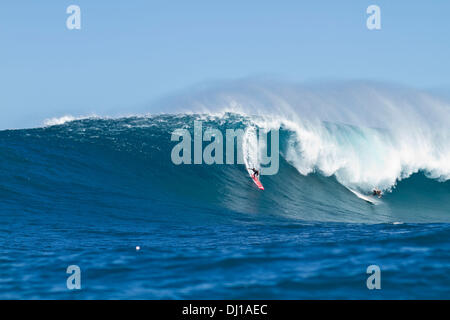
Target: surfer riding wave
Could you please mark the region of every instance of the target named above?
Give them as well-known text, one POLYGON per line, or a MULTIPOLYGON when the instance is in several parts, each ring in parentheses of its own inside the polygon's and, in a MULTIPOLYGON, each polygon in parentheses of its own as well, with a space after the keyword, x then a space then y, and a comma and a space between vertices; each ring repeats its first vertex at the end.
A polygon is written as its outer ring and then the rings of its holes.
POLYGON ((259 179, 260 171, 258 169, 254 168, 250 169, 253 171, 252 177, 255 179, 259 179))

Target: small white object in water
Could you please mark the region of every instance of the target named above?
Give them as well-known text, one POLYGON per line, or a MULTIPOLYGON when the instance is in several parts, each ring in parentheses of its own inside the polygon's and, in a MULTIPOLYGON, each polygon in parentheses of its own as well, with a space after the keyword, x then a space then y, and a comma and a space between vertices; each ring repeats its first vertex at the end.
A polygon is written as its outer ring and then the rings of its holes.
POLYGON ((139 251, 140 250, 140 246, 136 246, 136 250, 139 251))
POLYGON ((394 226, 395 225, 403 224, 403 222, 393 222, 394 226))

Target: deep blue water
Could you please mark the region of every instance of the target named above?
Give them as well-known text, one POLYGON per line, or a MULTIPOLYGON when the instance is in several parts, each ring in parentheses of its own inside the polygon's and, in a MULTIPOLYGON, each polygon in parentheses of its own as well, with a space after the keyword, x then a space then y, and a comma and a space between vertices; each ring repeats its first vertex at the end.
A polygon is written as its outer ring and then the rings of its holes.
MULTIPOLYGON (((335 299, 395 299, 450 298, 450 182, 431 180, 420 172, 402 181, 375 206, 356 197, 334 178, 318 174, 302 175, 281 157, 279 174, 262 178, 266 191, 260 192, 251 181, 242 165, 174 165, 170 160, 170 151, 174 144, 169 140, 172 129, 192 124, 192 116, 159 116, 154 118, 87 119, 50 127, 0 132, 0 298, 5 299, 223 299, 335 299), (66 289, 66 267, 77 264, 81 269, 81 291, 66 289), (374 264, 381 268, 381 290, 368 290, 366 268, 374 264)), ((232 117, 228 121, 209 123, 218 127, 241 127, 246 123, 232 117)))

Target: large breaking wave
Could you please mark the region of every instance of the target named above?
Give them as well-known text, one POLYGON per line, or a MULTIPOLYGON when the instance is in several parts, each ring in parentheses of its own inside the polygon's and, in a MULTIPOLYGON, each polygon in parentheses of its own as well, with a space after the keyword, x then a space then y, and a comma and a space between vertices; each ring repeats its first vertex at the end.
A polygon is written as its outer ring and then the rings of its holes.
POLYGON ((300 111, 304 106, 294 106, 264 91, 262 95, 276 100, 281 109, 263 112, 261 107, 256 115, 236 107, 245 105, 243 101, 227 96, 234 109, 232 113, 226 108, 195 113, 166 114, 112 119, 92 118, 74 120, 69 118, 52 125, 34 129, 0 131, 1 164, 0 173, 1 180, 0 197, 6 211, 27 210, 38 212, 60 205, 60 210, 95 213, 109 211, 122 211, 128 215, 181 215, 180 219, 187 219, 180 211, 195 208, 189 218, 220 214, 221 219, 239 219, 248 214, 261 214, 261 219, 292 219, 351 222, 450 221, 449 144, 448 126, 443 123, 448 117, 448 106, 427 96, 422 97, 422 102, 433 103, 425 115, 415 108, 418 101, 397 106, 394 101, 387 102, 386 97, 377 99, 384 102, 368 121, 385 119, 384 126, 370 126, 357 118, 358 110, 351 121, 331 121, 329 113, 327 120, 320 120, 313 110, 303 118, 300 111), (280 129, 280 167, 278 175, 261 177, 267 191, 261 192, 252 184, 243 165, 174 165, 171 160, 171 150, 176 143, 170 140, 172 131, 179 128, 186 128, 191 131, 195 120, 202 120, 205 128, 217 128, 223 132, 228 128, 280 129), (346 187, 368 192, 376 186, 387 192, 380 205, 373 206, 356 197, 346 187))
POLYGON ((428 177, 444 181, 450 179, 450 103, 421 91, 406 88, 370 83, 355 82, 339 84, 301 86, 297 85, 242 81, 196 91, 167 100, 165 105, 177 106, 180 111, 199 112, 210 114, 233 112, 246 115, 258 115, 258 126, 269 128, 283 127, 295 133, 288 142, 290 146, 285 153, 286 159, 303 175, 313 172, 319 172, 327 176, 335 175, 341 183, 366 190, 378 186, 383 189, 389 189, 399 180, 422 170, 428 177))

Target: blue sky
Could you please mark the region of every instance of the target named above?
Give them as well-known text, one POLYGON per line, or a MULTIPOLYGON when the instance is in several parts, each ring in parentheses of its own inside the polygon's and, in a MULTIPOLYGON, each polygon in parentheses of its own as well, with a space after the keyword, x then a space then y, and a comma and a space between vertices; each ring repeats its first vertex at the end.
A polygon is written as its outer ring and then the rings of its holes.
POLYGON ((154 100, 200 82, 234 79, 251 76, 273 76, 297 82, 326 79, 337 80, 361 79, 392 82, 420 88, 445 90, 450 87, 450 37, 450 1, 297 1, 211 1, 117 1, 85 0, 25 1, 17 0, 0 3, 0 111, 0 128, 17 128, 39 125, 46 118, 66 115, 107 114, 132 112, 154 100), (371 3, 381 7, 382 30, 370 31, 366 28, 366 9, 371 3), (66 9, 71 3, 81 7, 81 30, 67 30, 66 25, 66 9))

